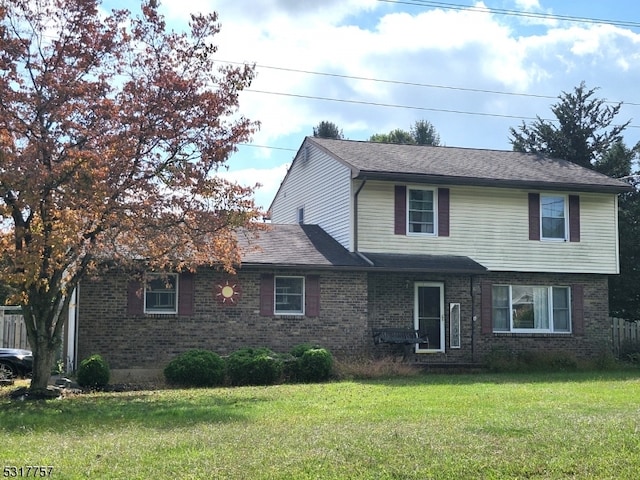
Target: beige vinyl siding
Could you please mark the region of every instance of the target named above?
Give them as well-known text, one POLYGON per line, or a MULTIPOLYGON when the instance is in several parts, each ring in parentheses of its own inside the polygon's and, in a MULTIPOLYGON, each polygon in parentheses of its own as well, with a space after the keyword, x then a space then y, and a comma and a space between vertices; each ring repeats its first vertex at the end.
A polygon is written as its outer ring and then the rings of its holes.
MULTIPOLYGON (((404 236, 394 234, 394 184, 389 182, 371 182, 365 186, 359 197, 359 250, 366 252, 407 253, 461 255, 468 256, 493 271, 559 272, 570 273, 596 273, 609 274, 618 273, 617 220, 617 204, 615 195, 590 193, 569 192, 580 196, 581 242, 529 241, 528 218, 528 190, 500 188, 447 186, 450 190, 450 237, 422 236, 418 235, 404 236)), ((408 188, 425 186, 408 184, 408 188)), ((563 194, 568 192, 544 192, 563 194)))
POLYGON ((272 204, 271 211, 271 222, 276 223, 292 224, 298 222, 297 214, 300 207, 304 207, 304 224, 318 224, 348 250, 351 246, 350 223, 351 174, 350 169, 316 148, 310 147, 306 155, 304 146, 294 161, 281 187, 272 204))

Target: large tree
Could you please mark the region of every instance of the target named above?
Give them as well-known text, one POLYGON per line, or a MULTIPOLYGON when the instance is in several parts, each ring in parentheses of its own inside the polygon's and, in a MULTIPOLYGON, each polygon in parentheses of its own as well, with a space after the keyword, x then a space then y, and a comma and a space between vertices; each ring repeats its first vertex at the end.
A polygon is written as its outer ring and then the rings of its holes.
POLYGON ((225 182, 215 174, 241 142, 247 141, 258 125, 238 114, 238 95, 254 78, 253 66, 218 67, 211 58, 216 49, 210 42, 219 30, 216 13, 192 16, 188 33, 169 32, 154 0, 144 3, 138 16, 124 10, 103 13, 98 0, 4 0, 0 5, 0 275, 17 293, 11 299, 22 306, 30 345, 35 355, 31 390, 44 390, 60 343, 63 324, 71 293, 85 275, 94 274, 99 263, 107 260, 120 266, 143 258, 148 269, 192 269, 200 265, 222 265, 230 269, 239 260, 235 233, 240 226, 251 226, 259 214, 251 199, 252 189, 225 182))
POLYGON ((386 134, 375 134, 370 137, 369 141, 373 142, 384 143, 407 144, 440 146, 440 138, 434 126, 428 120, 417 120, 408 131, 399 128, 393 130, 386 134))
POLYGON ((555 121, 545 120, 537 116, 537 120, 529 124, 524 123, 517 129, 510 127, 511 141, 514 151, 542 153, 551 157, 564 159, 589 168, 601 160, 604 154, 615 144, 622 139, 621 134, 631 121, 616 126, 613 122, 621 107, 621 102, 611 106, 606 100, 595 97, 596 88, 588 89, 583 81, 572 93, 562 92, 557 103, 551 106, 551 110, 555 117, 555 121))

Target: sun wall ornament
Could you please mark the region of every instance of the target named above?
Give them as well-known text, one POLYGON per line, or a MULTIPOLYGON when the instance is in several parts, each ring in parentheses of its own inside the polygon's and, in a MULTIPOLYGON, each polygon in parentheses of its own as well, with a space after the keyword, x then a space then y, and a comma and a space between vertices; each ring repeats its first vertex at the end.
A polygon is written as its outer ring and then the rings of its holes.
POLYGON ((226 306, 234 306, 238 304, 242 294, 242 289, 239 283, 234 280, 227 280, 215 284, 214 289, 214 299, 220 304, 226 306))

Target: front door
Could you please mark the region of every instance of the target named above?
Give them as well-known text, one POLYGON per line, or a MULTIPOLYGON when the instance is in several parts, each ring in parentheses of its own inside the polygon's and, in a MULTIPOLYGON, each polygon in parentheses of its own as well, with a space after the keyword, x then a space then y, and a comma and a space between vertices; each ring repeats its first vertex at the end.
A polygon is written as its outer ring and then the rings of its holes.
POLYGON ((444 352, 445 340, 444 289, 444 284, 436 282, 415 282, 415 289, 414 323, 421 336, 426 336, 429 341, 428 345, 423 343, 416 345, 416 353, 439 352, 444 352))

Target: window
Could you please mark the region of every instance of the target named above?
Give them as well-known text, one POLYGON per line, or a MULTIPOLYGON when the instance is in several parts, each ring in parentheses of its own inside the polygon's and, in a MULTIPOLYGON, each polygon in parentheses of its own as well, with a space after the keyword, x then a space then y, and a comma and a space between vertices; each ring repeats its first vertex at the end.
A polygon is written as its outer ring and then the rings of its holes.
POLYGON ((531 286, 515 285, 494 285, 491 292, 492 304, 493 332, 547 332, 570 333, 570 287, 531 286))
POLYGON ((434 194, 434 190, 418 189, 408 189, 408 233, 435 234, 435 228, 436 222, 434 194))
POLYGON ((304 207, 299 207, 297 210, 297 223, 300 224, 304 224, 304 207))
POLYGON ((276 276, 274 284, 275 286, 275 308, 274 313, 278 315, 304 315, 304 277, 282 276, 276 276))
POLYGON ((567 224, 566 206, 565 197, 561 196, 552 196, 540 195, 541 222, 541 239, 566 240, 567 224))
POLYGON ((144 302, 144 313, 177 314, 177 304, 178 278, 177 274, 169 274, 165 275, 155 274, 149 274, 145 285, 144 302))

